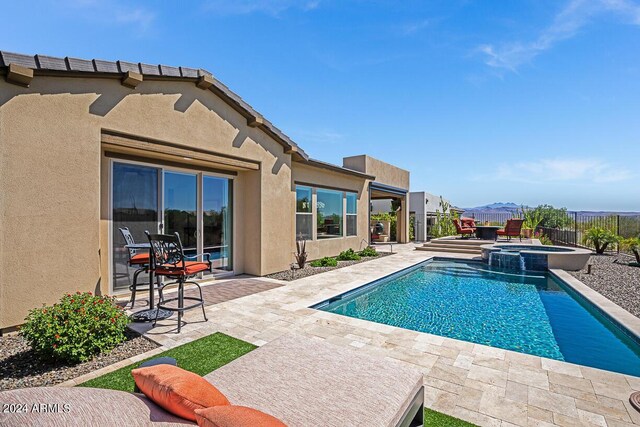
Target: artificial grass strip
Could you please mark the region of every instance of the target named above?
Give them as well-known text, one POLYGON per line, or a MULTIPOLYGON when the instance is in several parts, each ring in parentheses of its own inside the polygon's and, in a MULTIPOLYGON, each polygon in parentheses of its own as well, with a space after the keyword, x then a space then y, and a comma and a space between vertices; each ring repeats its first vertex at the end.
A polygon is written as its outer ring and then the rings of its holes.
MULTIPOLYGON (((146 360, 162 357, 170 357, 175 358, 179 367, 203 376, 247 353, 258 347, 221 333, 215 333, 210 335, 177 347, 156 355, 146 360)), ((131 374, 131 370, 137 368, 144 360, 90 380, 77 386, 111 389, 133 392, 135 384, 131 374)))
POLYGON ((424 426, 426 427, 430 426, 437 427, 475 427, 475 425, 439 412, 437 412, 428 408, 425 408, 424 413, 424 426))
MULTIPOLYGON (((256 346, 246 342, 221 333, 213 334, 174 348, 139 362, 127 366, 80 384, 77 386, 119 390, 133 392, 135 384, 130 371, 136 368, 146 360, 162 357, 170 357, 175 358, 179 367, 203 376, 257 348, 256 346)), ((474 425, 441 413, 425 408, 424 413, 425 427, 473 427, 474 425)))

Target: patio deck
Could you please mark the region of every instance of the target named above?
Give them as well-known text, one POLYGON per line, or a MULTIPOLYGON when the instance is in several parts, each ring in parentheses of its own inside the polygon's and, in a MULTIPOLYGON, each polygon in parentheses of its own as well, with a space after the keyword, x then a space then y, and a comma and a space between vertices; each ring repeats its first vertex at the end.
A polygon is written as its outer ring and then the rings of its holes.
MULTIPOLYGON (((165 320, 144 335, 170 348, 217 331, 260 345, 293 331, 374 355, 399 360, 419 368, 424 372, 425 404, 431 408, 483 426, 569 426, 576 425, 622 427, 640 425, 640 414, 627 402, 632 391, 640 391, 640 378, 443 337, 337 315, 308 308, 313 304, 437 255, 450 257, 454 255, 414 250, 415 245, 393 245, 399 254, 287 283, 272 289, 208 306, 206 310, 210 320, 202 323, 200 310, 189 311, 185 317, 188 322, 179 334, 175 334, 175 319, 165 320)), ((459 254, 456 258, 469 259, 474 255, 459 254)), ((233 286, 234 278, 222 286, 233 286)), ((275 282, 269 279, 267 287, 275 282)), ((249 279, 260 282, 266 279, 249 279)))

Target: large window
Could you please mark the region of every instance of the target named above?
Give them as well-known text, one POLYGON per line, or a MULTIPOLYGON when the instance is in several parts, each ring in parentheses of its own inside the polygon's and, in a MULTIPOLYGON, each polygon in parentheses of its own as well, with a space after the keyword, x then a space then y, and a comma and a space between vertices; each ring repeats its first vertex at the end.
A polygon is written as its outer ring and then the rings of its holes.
POLYGON ((357 194, 346 192, 346 236, 357 236, 357 194))
POLYGON ((316 204, 317 210, 317 238, 320 239, 342 237, 343 215, 343 192, 339 191, 321 189, 317 189, 317 200, 316 204))
POLYGON ((296 239, 312 240, 313 217, 312 208, 312 190, 310 187, 296 186, 296 239))

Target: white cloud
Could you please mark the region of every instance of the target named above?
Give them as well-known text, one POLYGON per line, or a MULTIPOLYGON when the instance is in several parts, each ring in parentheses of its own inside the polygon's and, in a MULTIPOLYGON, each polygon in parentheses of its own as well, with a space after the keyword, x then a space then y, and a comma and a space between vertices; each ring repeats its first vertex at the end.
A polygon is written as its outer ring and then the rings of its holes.
POLYGON ((335 144, 341 142, 345 136, 341 133, 326 129, 321 129, 317 130, 303 130, 291 133, 295 137, 294 139, 304 145, 303 142, 311 144, 335 144))
POLYGON ((420 21, 408 23, 401 27, 401 33, 404 35, 410 35, 418 32, 432 25, 433 21, 430 19, 425 19, 420 21))
POLYGON ((114 24, 131 28, 138 35, 147 35, 152 29, 156 18, 156 14, 153 10, 140 6, 133 6, 129 4, 111 0, 100 1, 96 0, 66 0, 58 2, 61 6, 65 6, 74 13, 78 13, 86 19, 99 22, 102 24, 114 24))
POLYGON ((640 25, 640 6, 631 0, 570 0, 566 6, 555 16, 553 22, 547 27, 541 31, 535 40, 527 42, 518 41, 498 44, 485 44, 478 47, 478 51, 485 55, 485 63, 491 67, 498 69, 507 69, 515 72, 519 66, 530 61, 543 52, 553 47, 558 43, 573 37, 596 17, 605 14, 614 15, 625 22, 634 25, 640 25))
POLYGON ((478 177, 478 180, 489 180, 519 182, 532 184, 546 182, 596 184, 626 181, 634 178, 633 172, 597 159, 577 159, 542 159, 533 161, 504 164, 499 165, 494 173, 478 177))
POLYGON ((144 8, 136 8, 134 9, 121 9, 114 12, 116 22, 123 24, 129 24, 137 28, 138 32, 145 33, 151 28, 156 16, 155 14, 144 8))
POLYGON ((205 8, 220 14, 229 15, 257 13, 262 13, 273 16, 277 16, 288 9, 298 9, 304 11, 309 11, 318 8, 320 4, 320 0, 208 0, 205 4, 205 8))

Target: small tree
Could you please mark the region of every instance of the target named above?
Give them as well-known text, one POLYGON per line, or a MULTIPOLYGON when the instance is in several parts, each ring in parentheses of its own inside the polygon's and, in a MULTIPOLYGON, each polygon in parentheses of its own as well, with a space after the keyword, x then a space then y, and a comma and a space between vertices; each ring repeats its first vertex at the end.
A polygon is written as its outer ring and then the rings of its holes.
POLYGON ((620 237, 611 231, 603 228, 595 227, 587 230, 583 239, 584 243, 588 245, 590 244, 594 246, 597 254, 603 254, 609 245, 617 243, 620 241, 620 237))
POLYGON ((436 214, 435 223, 432 232, 434 238, 451 236, 456 234, 456 229, 453 220, 458 218, 458 213, 452 213, 450 207, 452 206, 441 197, 440 198, 440 209, 436 209, 436 214))
POLYGON ((634 255, 636 259, 636 263, 640 265, 640 237, 636 237, 632 238, 625 239, 621 241, 621 247, 625 250, 631 251, 634 255))
POLYGON ((525 229, 530 229, 534 231, 534 232, 544 219, 542 210, 536 209, 528 209, 523 206, 521 208, 521 216, 524 220, 523 227, 525 229))

